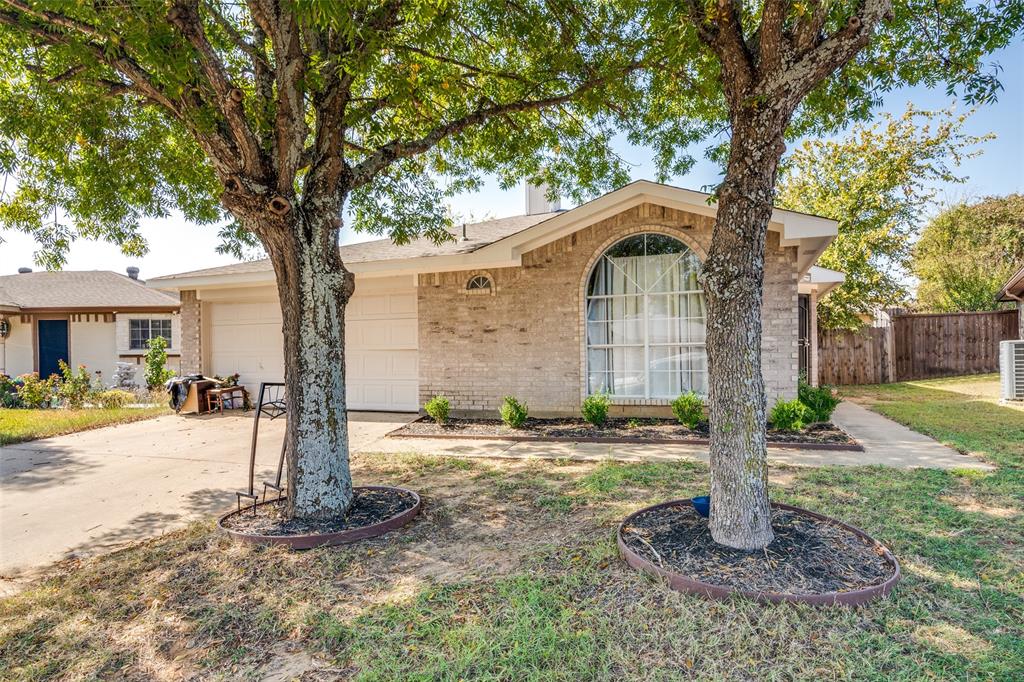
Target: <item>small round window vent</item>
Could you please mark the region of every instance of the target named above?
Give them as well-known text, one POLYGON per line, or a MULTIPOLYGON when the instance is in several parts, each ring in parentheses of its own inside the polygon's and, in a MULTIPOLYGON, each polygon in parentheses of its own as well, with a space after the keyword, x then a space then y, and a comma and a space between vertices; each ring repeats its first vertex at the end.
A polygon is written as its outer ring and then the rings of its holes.
POLYGON ((483 291, 492 289, 492 283, 490 278, 485 275, 478 275, 471 277, 467 284, 466 289, 470 291, 483 291))

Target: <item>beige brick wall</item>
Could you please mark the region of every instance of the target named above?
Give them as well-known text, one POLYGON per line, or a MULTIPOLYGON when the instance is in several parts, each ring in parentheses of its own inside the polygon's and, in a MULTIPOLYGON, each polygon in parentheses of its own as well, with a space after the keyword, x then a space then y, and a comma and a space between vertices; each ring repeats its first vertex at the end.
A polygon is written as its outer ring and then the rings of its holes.
MULTIPOLYGON (((592 265, 608 246, 629 234, 648 231, 671 234, 690 246, 701 259, 705 258, 713 222, 711 218, 645 203, 524 255, 522 267, 490 270, 495 287, 486 295, 465 292, 465 284, 477 271, 419 275, 420 402, 440 392, 450 397, 455 411, 496 411, 503 395, 512 394, 527 402, 533 414, 577 414, 582 397, 585 353, 582 343, 584 280, 592 265)), ((779 249, 777 234, 771 233, 766 257, 765 314, 762 355, 770 405, 779 397, 795 397, 798 368, 798 310, 795 248, 779 249)), ((642 401, 621 409, 627 414, 664 413, 661 401, 642 401)))
POLYGON ((180 294, 181 305, 180 312, 181 355, 180 362, 180 373, 184 375, 202 373, 201 321, 201 305, 195 290, 182 290, 180 294))

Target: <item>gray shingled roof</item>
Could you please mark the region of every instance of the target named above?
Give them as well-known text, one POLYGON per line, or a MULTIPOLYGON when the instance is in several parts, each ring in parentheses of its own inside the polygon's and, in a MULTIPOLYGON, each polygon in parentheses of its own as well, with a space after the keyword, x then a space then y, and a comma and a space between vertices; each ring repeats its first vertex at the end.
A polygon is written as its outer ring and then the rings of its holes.
MULTIPOLYGON (((467 224, 465 230, 467 239, 463 240, 461 225, 454 229, 454 240, 436 244, 424 237, 403 245, 396 245, 389 239, 380 239, 338 247, 342 260, 347 263, 354 263, 470 253, 499 240, 517 233, 555 216, 559 212, 551 212, 531 215, 524 215, 467 224)), ((273 268, 268 259, 252 261, 174 274, 152 279, 161 281, 187 277, 227 275, 269 271, 273 268)))
POLYGON ((51 272, 37 272, 0 276, 0 305, 18 306, 23 309, 36 309, 41 308, 56 309, 107 308, 111 310, 124 310, 134 308, 174 308, 180 305, 177 297, 146 287, 144 283, 111 271, 55 271, 51 272))

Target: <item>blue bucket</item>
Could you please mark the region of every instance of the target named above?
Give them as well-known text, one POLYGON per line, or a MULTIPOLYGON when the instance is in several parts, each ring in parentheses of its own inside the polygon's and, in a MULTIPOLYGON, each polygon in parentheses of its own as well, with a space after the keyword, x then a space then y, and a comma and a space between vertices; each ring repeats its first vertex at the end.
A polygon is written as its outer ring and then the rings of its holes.
POLYGON ((698 514, 705 518, 708 518, 710 513, 710 496, 699 496, 691 499, 691 503, 698 514))

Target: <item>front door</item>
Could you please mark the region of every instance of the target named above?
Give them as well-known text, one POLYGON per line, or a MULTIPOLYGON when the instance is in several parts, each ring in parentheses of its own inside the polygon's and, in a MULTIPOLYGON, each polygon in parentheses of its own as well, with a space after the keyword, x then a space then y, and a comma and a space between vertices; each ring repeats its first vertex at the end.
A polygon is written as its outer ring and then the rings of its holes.
POLYGON ((68 320, 38 320, 38 344, 39 376, 44 379, 53 374, 60 374, 59 361, 68 362, 68 320))

